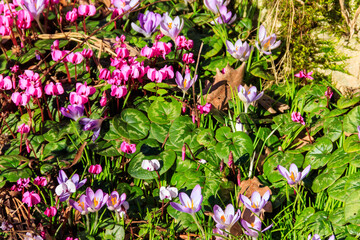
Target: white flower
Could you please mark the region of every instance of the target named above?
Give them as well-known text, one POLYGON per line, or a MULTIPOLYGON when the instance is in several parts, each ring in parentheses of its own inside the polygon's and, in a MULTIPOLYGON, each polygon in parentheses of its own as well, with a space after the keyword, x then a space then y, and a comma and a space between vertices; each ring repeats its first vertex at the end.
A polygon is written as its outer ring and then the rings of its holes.
POLYGON ((69 193, 70 195, 75 192, 76 192, 76 187, 74 183, 69 179, 64 183, 59 184, 56 188, 55 191, 58 196, 69 193))
POLYGON ((178 193, 178 189, 174 187, 171 187, 169 186, 165 188, 163 185, 160 189, 160 193, 159 194, 160 200, 168 199, 171 200, 176 197, 177 197, 178 193))
POLYGON ((143 163, 142 161, 141 167, 146 170, 151 171, 158 170, 160 167, 160 162, 158 160, 154 159, 150 160, 143 160, 143 163))
POLYGON ((43 240, 43 238, 41 236, 37 235, 33 236, 33 234, 29 232, 27 232, 26 234, 26 238, 25 236, 24 240, 43 240))
POLYGON ((206 164, 208 162, 206 160, 202 159, 201 158, 198 162, 202 164, 206 164))

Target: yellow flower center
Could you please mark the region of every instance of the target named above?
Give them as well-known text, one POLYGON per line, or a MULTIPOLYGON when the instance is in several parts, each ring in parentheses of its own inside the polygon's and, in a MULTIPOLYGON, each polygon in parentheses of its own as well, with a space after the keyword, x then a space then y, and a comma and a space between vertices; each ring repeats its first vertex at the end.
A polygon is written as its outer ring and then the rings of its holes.
POLYGON ((251 226, 254 227, 254 223, 251 223, 251 226))
POLYGON ((256 203, 254 202, 251 207, 254 208, 258 208, 259 203, 257 201, 256 203))
POLYGON ((192 199, 191 201, 191 207, 189 202, 188 202, 186 207, 193 209, 194 207, 194 203, 192 199))
POLYGON ((266 50, 268 50, 269 46, 270 48, 270 43, 272 39, 271 37, 264 45, 263 48, 266 50))
POLYGON ((96 207, 99 203, 100 202, 96 199, 98 198, 94 198, 94 206, 96 207))
POLYGON ((296 175, 295 177, 294 172, 291 172, 290 178, 295 182, 295 179, 296 175))
POLYGON ((111 197, 111 201, 114 206, 117 202, 117 198, 115 197, 111 197))
POLYGON ((222 214, 221 219, 224 223, 226 220, 225 216, 223 215, 222 214))
POLYGON ((172 29, 172 22, 168 23, 168 28, 171 29, 172 29))
POLYGON ((183 86, 184 84, 184 88, 186 88, 187 84, 187 79, 184 79, 183 86))
POLYGON ((80 207, 84 210, 85 209, 85 205, 84 202, 80 202, 80 201, 79 199, 78 203, 80 207))

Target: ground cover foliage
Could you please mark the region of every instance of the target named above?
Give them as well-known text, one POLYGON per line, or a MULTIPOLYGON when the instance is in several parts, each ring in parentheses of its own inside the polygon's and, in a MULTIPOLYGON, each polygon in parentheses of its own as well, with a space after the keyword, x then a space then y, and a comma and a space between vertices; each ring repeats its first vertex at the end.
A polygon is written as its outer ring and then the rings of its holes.
POLYGON ((138 1, 118 0, 93 2, 24 0, 0 3, 1 64, 0 87, 0 207, 1 237, 5 239, 288 239, 358 239, 360 235, 360 174, 360 96, 345 97, 310 69, 292 69, 291 74, 278 74, 278 67, 284 56, 286 39, 278 37, 258 20, 261 10, 252 1, 138 1))

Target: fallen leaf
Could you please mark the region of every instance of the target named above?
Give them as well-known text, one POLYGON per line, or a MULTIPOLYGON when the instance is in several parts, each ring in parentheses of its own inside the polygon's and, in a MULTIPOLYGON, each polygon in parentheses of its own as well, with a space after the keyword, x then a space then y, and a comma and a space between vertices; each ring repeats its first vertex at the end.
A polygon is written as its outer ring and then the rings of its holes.
POLYGON ((245 71, 246 64, 244 62, 241 66, 236 69, 231 68, 229 64, 225 67, 225 75, 218 69, 216 69, 216 73, 214 82, 212 84, 208 84, 203 91, 203 95, 206 95, 208 93, 206 100, 207 102, 212 104, 216 109, 221 110, 226 110, 228 101, 232 98, 232 92, 236 94, 238 86, 242 84, 245 71))
POLYGON ((68 169, 75 165, 80 159, 82 155, 84 149, 87 144, 87 142, 84 142, 80 147, 77 152, 75 156, 74 160, 71 165, 68 166, 62 169, 68 169))

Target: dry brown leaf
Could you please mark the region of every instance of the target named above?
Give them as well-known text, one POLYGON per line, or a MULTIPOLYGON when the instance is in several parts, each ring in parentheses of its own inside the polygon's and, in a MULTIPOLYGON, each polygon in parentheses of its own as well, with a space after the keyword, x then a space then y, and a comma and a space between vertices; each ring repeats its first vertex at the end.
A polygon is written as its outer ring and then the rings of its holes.
POLYGON ((80 159, 82 155, 84 149, 87 144, 87 142, 84 142, 80 147, 77 152, 75 156, 74 160, 71 165, 64 168, 62 169, 68 169, 75 165, 80 159))
POLYGON ((272 98, 266 94, 264 94, 258 101, 259 104, 272 114, 273 114, 277 113, 276 109, 281 112, 284 113, 284 111, 289 109, 291 108, 287 105, 276 101, 272 98))
POLYGON ((216 69, 215 79, 213 83, 206 86, 203 92, 205 96, 210 88, 209 94, 207 96, 206 101, 211 104, 217 109, 222 110, 226 109, 226 106, 229 100, 231 99, 232 95, 230 87, 232 88, 233 93, 237 93, 237 89, 240 84, 242 84, 245 71, 246 64, 244 62, 239 68, 235 69, 231 68, 229 64, 225 67, 225 75, 218 69, 216 69))

